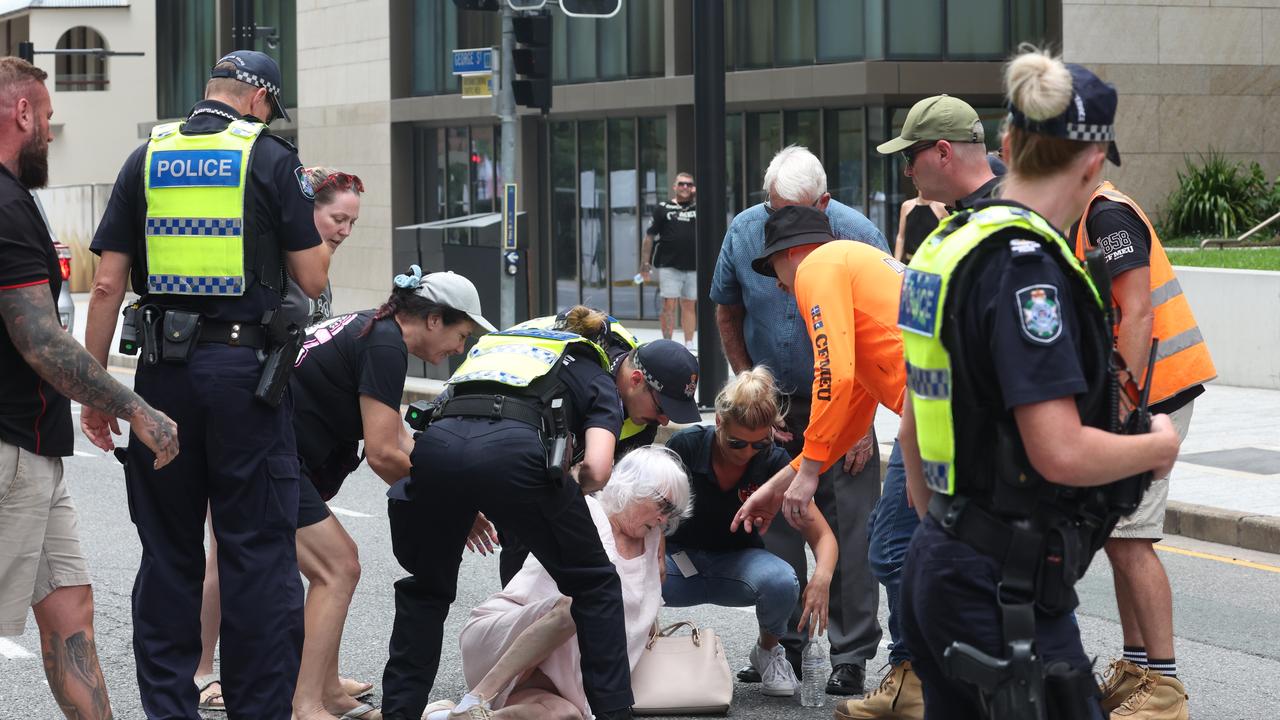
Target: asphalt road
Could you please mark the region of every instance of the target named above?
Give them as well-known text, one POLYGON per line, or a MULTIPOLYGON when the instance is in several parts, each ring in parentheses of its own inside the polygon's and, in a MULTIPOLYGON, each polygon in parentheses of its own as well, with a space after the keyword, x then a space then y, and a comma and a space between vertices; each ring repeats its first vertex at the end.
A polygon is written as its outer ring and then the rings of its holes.
MULTIPOLYGON (((1280 557, 1178 538, 1169 538, 1160 556, 1173 580, 1180 673, 1191 696, 1193 717, 1200 719, 1270 719, 1280 717, 1280 631, 1280 557)), ((129 519, 119 464, 78 437, 76 456, 66 460, 66 474, 81 516, 81 535, 95 580, 97 645, 117 718, 141 718, 131 646, 130 593, 141 550, 129 519)), ((341 665, 343 675, 379 682, 393 613, 391 585, 402 573, 391 555, 382 483, 363 467, 330 504, 360 547, 363 572, 344 635, 341 665)), ((44 681, 33 619, 24 636, 0 640, 0 718, 61 718, 44 681)), ((1087 651, 1098 656, 1100 666, 1119 653, 1120 637, 1108 566, 1101 556, 1080 586, 1079 620, 1087 651)), ((756 636, 753 614, 736 609, 704 607, 663 611, 663 622, 691 619, 719 633, 734 669, 742 665, 756 636)), ((464 562, 455 606, 444 637, 455 638, 468 610, 498 588, 496 559, 469 555, 464 562)), ((824 710, 799 708, 798 699, 764 698, 755 686, 738 685, 730 717, 783 719, 830 717, 831 699, 824 710)), ((435 696, 456 698, 464 691, 456 645, 447 639, 435 696)), ((879 655, 868 667, 868 685, 874 685, 886 656, 883 644, 879 655)))

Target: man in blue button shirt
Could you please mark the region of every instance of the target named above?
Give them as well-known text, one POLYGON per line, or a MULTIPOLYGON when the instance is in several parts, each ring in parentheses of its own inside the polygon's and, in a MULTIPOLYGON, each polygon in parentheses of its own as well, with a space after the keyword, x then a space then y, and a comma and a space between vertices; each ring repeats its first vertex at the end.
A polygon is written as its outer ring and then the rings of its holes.
MULTIPOLYGON (((764 224, 775 209, 790 205, 818 207, 828 213, 834 238, 860 241, 889 252, 883 233, 861 213, 831 198, 822 164, 807 148, 792 145, 774 156, 765 174, 764 189, 769 201, 746 209, 732 220, 717 260, 710 296, 717 304, 716 317, 726 356, 735 374, 758 364, 770 367, 787 399, 786 427, 777 433, 792 456, 799 453, 809 416, 814 361, 807 331, 793 298, 778 288, 773 279, 756 273, 750 266, 764 246, 764 224)), ((829 620, 832 670, 826 692, 833 694, 862 694, 866 661, 875 656, 882 633, 877 618, 879 590, 868 564, 867 519, 880 494, 878 449, 872 432, 855 446, 843 463, 838 463, 822 476, 815 500, 837 537, 841 553, 831 585, 829 620)), ((793 565, 798 579, 808 577, 803 539, 787 523, 775 523, 766 537, 766 547, 793 565)), ((799 605, 788 625, 792 629, 783 640, 790 660, 797 668, 805 637, 794 630, 799 619, 799 605)), ((748 667, 738 674, 743 681, 759 681, 755 672, 748 667)))

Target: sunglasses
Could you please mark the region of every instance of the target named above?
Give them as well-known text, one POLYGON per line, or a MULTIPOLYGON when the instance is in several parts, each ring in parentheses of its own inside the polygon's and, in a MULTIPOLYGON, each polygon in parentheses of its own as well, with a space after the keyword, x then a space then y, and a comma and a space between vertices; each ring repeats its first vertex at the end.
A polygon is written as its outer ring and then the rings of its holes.
POLYGON ((731 437, 725 439, 726 444, 730 449, 739 450, 745 448, 749 445, 756 450, 763 450, 767 449, 773 445, 773 439, 767 438, 756 441, 748 441, 731 437))
POLYGON ((659 414, 665 414, 663 410, 661 401, 657 393, 652 386, 646 380, 645 386, 651 396, 652 399, 659 414))
POLYGON ((346 191, 354 188, 359 193, 365 193, 365 188, 359 176, 342 172, 336 172, 327 176, 314 191, 318 192, 329 187, 331 187, 339 191, 346 191))
POLYGON ((670 500, 664 497, 660 497, 656 499, 659 512, 662 515, 669 518, 675 513, 676 507, 670 500))
MULTIPOLYGON (((779 209, 773 207, 770 200, 766 200, 764 204, 764 208, 767 214, 771 215, 779 209)), ((817 207, 822 198, 821 196, 811 203, 808 207, 817 207)))
POLYGON ((677 187, 694 187, 696 183, 689 181, 677 181, 676 184, 677 187))
POLYGON ((907 166, 911 166, 916 156, 921 152, 937 145, 939 141, 932 141, 921 144, 915 145, 904 150, 900 153, 907 166))

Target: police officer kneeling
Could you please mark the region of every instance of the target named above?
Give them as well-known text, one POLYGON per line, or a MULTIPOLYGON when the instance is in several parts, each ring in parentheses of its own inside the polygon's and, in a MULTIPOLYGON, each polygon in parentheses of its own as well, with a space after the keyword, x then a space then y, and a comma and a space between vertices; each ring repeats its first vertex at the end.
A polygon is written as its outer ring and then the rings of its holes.
POLYGON ((455 595, 461 554, 478 511, 520 538, 556 582, 561 593, 571 598, 581 656, 583 687, 596 719, 631 718, 632 697, 620 580, 601 543, 583 495, 601 489, 608 480, 624 414, 641 424, 671 419, 682 423, 701 419, 693 398, 698 376, 696 362, 686 349, 669 339, 647 343, 621 357, 616 375, 604 350, 590 339, 604 335, 606 315, 581 306, 571 310, 563 326, 573 332, 516 328, 486 335, 449 380, 453 396, 439 406, 431 423, 415 440, 411 477, 391 488, 389 507, 393 552, 410 576, 395 583, 396 614, 383 681, 383 713, 386 720, 419 720, 426 705, 438 670, 444 621, 455 595))
POLYGON ((1180 441, 1166 415, 1156 415, 1147 434, 1117 435, 1110 337, 1098 292, 1059 231, 1078 217, 1097 182, 1104 160, 1120 161, 1113 142, 1116 92, 1087 70, 1029 50, 1012 60, 1006 72, 1009 125, 1004 151, 1011 167, 1000 199, 984 201, 945 220, 914 256, 904 283, 900 310, 910 391, 901 437, 914 506, 929 513, 912 539, 903 573, 904 628, 924 690, 926 718, 988 719, 1101 718, 1090 668, 1071 612, 1078 602, 1073 586, 1133 500, 1122 494, 1173 465, 1180 441))
MULTIPOLYGON (((176 420, 184 453, 161 471, 154 469, 152 453, 134 437, 129 443, 125 473, 131 513, 141 539, 142 559, 133 594, 134 649, 143 708, 148 717, 197 719, 197 692, 191 678, 199 660, 204 518, 208 506, 218 541, 222 596, 221 670, 230 718, 289 719, 303 638, 302 595, 295 550, 299 470, 287 383, 301 339, 300 329, 280 322, 285 270, 311 298, 326 286, 329 255, 314 226, 311 188, 293 147, 266 130, 273 117, 287 117, 279 99, 281 73, 273 60, 260 52, 238 51, 224 56, 214 67, 203 99, 183 122, 160 124, 124 164, 91 247, 101 255, 85 342, 94 355, 105 359, 128 277, 141 299, 127 311, 121 350, 141 352, 135 387, 141 397, 176 420)), ((81 424, 104 429, 110 420, 85 408, 81 424)))

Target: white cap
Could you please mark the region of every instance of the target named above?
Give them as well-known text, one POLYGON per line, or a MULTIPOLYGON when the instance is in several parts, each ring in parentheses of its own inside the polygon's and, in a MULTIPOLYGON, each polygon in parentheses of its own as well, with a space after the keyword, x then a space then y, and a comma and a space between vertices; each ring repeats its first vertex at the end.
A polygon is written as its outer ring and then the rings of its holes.
POLYGON ((466 313, 476 324, 487 332, 494 332, 498 329, 481 315, 481 305, 478 292, 472 282, 463 276, 450 271, 428 273, 421 277, 421 281, 415 291, 419 296, 437 303, 466 313))

